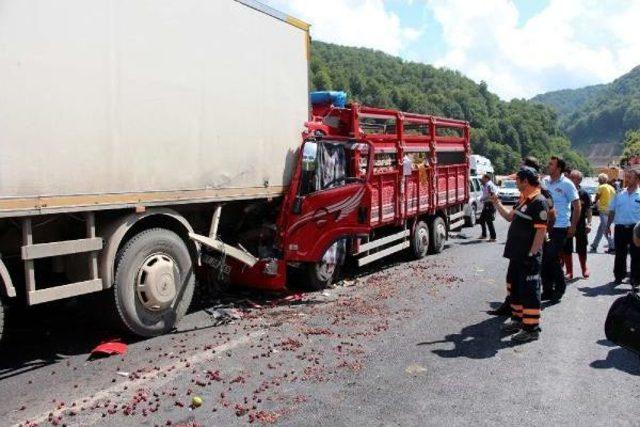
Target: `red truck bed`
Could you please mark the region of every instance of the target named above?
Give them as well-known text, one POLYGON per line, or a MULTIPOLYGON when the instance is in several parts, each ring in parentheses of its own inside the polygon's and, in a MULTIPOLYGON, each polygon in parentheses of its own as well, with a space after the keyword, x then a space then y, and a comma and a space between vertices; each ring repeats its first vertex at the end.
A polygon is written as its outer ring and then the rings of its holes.
POLYGON ((370 180, 370 226, 379 226, 397 222, 421 214, 433 214, 438 210, 465 203, 468 199, 469 156, 470 152, 469 135, 469 126, 467 122, 428 116, 360 106, 355 104, 345 108, 335 108, 329 111, 322 122, 313 122, 308 124, 311 133, 322 134, 328 139, 366 141, 373 147, 375 161, 373 175, 370 180))

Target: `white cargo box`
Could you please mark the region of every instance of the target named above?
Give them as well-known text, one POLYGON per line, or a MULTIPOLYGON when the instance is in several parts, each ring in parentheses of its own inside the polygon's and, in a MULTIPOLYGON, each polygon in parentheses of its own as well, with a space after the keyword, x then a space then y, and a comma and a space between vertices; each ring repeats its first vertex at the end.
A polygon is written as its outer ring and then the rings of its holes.
POLYGON ((163 204, 268 197, 281 194, 288 184, 303 125, 308 118, 308 74, 309 42, 308 25, 248 0, 0 0, 0 216, 6 216, 140 204, 163 204))

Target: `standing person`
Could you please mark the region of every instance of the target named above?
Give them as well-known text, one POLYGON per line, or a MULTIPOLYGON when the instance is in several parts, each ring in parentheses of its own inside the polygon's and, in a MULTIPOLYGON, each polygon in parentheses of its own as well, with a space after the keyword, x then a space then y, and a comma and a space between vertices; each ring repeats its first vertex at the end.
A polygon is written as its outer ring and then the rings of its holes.
POLYGON ((507 282, 511 289, 510 299, 511 307, 511 321, 503 326, 504 331, 510 333, 520 332, 512 337, 513 342, 523 343, 539 339, 541 310, 540 287, 541 253, 546 231, 548 212, 546 200, 541 194, 538 174, 533 168, 524 167, 516 174, 516 183, 522 195, 521 200, 508 212, 500 202, 496 194, 492 194, 492 200, 501 216, 511 223, 508 233, 503 256, 509 259, 509 264, 507 272, 507 282))
MULTIPOLYGON (((590 274, 586 263, 587 259, 588 234, 591 230, 592 217, 591 200, 590 196, 580 185, 584 175, 578 170, 573 169, 569 177, 577 189, 581 207, 581 213, 576 227, 575 238, 575 251, 578 255, 583 278, 588 278, 590 274)), ((573 238, 567 238, 567 242, 564 249, 564 263, 567 274, 566 278, 570 280, 573 279, 573 259, 572 257, 574 249, 573 238)))
POLYGON ((497 193, 497 188, 488 174, 484 174, 481 179, 483 187, 483 191, 481 199, 483 206, 481 213, 480 219, 479 221, 482 229, 482 233, 479 239, 485 239, 487 236, 487 227, 489 231, 490 242, 496 242, 496 234, 494 225, 495 217, 495 212, 496 210, 491 200, 491 195, 497 193))
POLYGON ((549 240, 545 245, 543 256, 542 278, 543 288, 542 298, 557 301, 561 300, 566 288, 566 280, 559 260, 567 238, 573 238, 581 212, 581 208, 578 193, 573 182, 563 175, 566 165, 564 160, 553 155, 548 162, 548 172, 550 177, 546 182, 545 188, 551 194, 555 215, 555 222, 549 233, 549 240))
MULTIPOLYGON (((511 305, 510 301, 511 287, 508 282, 506 285, 507 294, 502 304, 497 308, 493 310, 489 310, 488 314, 499 316, 507 316, 511 314, 511 305)), ((540 172, 540 164, 537 158, 530 156, 525 156, 521 162, 520 167, 527 167, 533 169, 538 176, 540 172)), ((551 225, 554 217, 553 211, 552 200, 547 195, 545 190, 541 188, 541 191, 547 200, 549 221, 548 219, 548 227, 551 225)), ((517 173, 509 176, 510 179, 516 179, 517 173)), ((522 202, 522 195, 519 201, 522 202)))
POLYGON ((607 226, 609 213, 608 212, 609 206, 616 194, 615 190, 608 182, 608 176, 603 173, 598 176, 598 181, 599 185, 596 192, 595 203, 598 207, 599 225, 594 239, 591 245, 590 249, 592 253, 597 253, 597 249, 603 236, 605 234, 608 242, 608 251, 613 254, 614 250, 614 242, 610 234, 605 233, 607 226))
POLYGON ((627 275, 627 265, 626 260, 628 252, 631 257, 631 268, 630 281, 632 288, 636 289, 640 283, 640 248, 632 244, 633 238, 633 229, 640 220, 640 190, 638 187, 639 171, 635 170, 627 170, 626 177, 627 187, 614 198, 609 207, 609 215, 606 234, 610 234, 610 227, 612 223, 615 224, 615 232, 614 236, 615 250, 614 275, 616 285, 619 285, 627 275))

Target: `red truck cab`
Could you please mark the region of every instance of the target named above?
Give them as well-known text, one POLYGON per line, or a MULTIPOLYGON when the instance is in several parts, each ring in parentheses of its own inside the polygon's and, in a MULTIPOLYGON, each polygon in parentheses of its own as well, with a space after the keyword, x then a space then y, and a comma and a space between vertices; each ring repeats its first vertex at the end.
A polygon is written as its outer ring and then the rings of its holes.
POLYGON ((314 114, 314 120, 308 123, 302 147, 290 186, 282 204, 277 224, 276 246, 282 258, 270 264, 264 259, 234 278, 247 285, 275 290, 286 286, 286 267, 292 265, 305 270, 308 287, 318 289, 328 285, 335 277, 337 268, 349 257, 356 257, 359 267, 397 252, 408 250, 416 258, 424 257, 428 252, 437 253, 443 250, 449 231, 464 224, 464 204, 469 200, 468 185, 470 148, 468 122, 350 104, 342 108, 323 108, 323 117, 314 114))

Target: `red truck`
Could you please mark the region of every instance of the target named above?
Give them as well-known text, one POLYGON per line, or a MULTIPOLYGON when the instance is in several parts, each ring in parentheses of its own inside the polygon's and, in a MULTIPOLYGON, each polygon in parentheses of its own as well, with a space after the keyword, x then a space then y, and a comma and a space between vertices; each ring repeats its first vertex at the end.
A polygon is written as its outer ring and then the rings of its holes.
MULTIPOLYGON (((461 227, 464 223, 464 206, 469 197, 468 188, 470 145, 468 122, 368 107, 353 104, 343 108, 314 106, 313 120, 309 122, 292 180, 280 208, 276 226, 273 232, 274 249, 280 256, 260 260, 251 267, 241 266, 239 260, 232 260, 231 276, 234 282, 261 289, 280 290, 285 289, 287 265, 304 269, 306 286, 319 290, 331 283, 347 256, 355 258, 359 267, 408 248, 412 256, 418 258, 442 251, 450 230, 461 227)), ((266 248, 256 248, 255 243, 249 252, 260 253, 266 248)))

